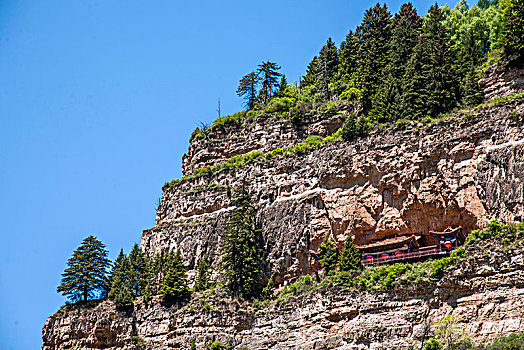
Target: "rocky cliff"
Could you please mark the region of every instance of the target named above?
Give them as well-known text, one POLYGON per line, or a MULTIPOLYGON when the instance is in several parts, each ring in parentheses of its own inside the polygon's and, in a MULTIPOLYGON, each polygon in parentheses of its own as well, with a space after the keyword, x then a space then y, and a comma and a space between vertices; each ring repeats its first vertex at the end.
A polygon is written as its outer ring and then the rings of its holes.
MULTIPOLYGON (((142 232, 141 247, 149 257, 164 249, 180 249, 192 280, 199 261, 207 251, 216 265, 219 260, 221 242, 231 207, 231 191, 244 179, 249 181, 253 200, 258 209, 258 220, 263 230, 267 263, 265 276, 273 274, 277 285, 312 272, 314 264, 308 250, 316 250, 324 237, 329 237, 340 246, 349 234, 357 244, 413 233, 423 235, 423 243, 431 244, 430 231, 461 225, 467 234, 495 217, 505 222, 522 221, 524 217, 524 96, 523 69, 496 68, 482 83, 489 101, 474 109, 459 111, 441 119, 423 123, 400 123, 349 142, 328 138, 318 143, 318 138, 332 135, 342 124, 352 106, 340 105, 338 110, 297 122, 271 119, 264 115, 254 118, 246 116, 226 125, 211 127, 194 135, 184 162, 184 178, 165 185, 154 228, 142 232), (297 147, 311 136, 318 136, 312 147, 297 147), (237 162, 227 161, 237 155, 237 162)), ((234 303, 219 298, 205 308, 196 296, 188 305, 164 306, 156 298, 148 305, 138 299, 132 309, 120 310, 107 301, 69 307, 50 317, 43 330, 44 349, 83 349, 188 348, 193 339, 200 347, 215 339, 225 342, 229 339, 250 349, 282 348, 319 349, 388 349, 420 344, 430 333, 434 322, 451 311, 469 330, 475 340, 492 339, 524 328, 523 250, 521 243, 508 252, 499 247, 498 254, 477 254, 437 284, 417 284, 397 288, 390 292, 318 292, 285 304, 258 311, 251 306, 234 303)))
POLYGON ((311 263, 308 250, 315 250, 326 235, 342 245, 347 235, 353 235, 357 244, 409 233, 427 234, 429 230, 442 230, 449 226, 463 226, 467 232, 482 226, 488 219, 497 218, 505 222, 520 221, 524 216, 524 132, 521 120, 508 116, 524 112, 524 98, 520 97, 464 113, 427 125, 413 125, 407 130, 378 131, 352 142, 332 142, 306 154, 289 154, 268 159, 261 157, 239 167, 217 169, 184 179, 173 186, 166 186, 158 211, 157 225, 142 234, 142 248, 150 255, 164 248, 180 249, 192 270, 207 251, 216 260, 231 201, 227 188, 235 188, 243 178, 249 180, 254 200, 258 207, 268 254, 268 274, 274 273, 278 282, 310 272, 311 263))
POLYGON ((227 299, 220 295, 198 295, 187 305, 163 306, 158 298, 146 305, 141 299, 137 300, 133 308, 119 311, 111 301, 103 301, 87 306, 73 306, 63 309, 48 319, 43 330, 44 350, 72 349, 189 349, 193 340, 198 349, 205 349, 212 342, 217 340, 226 345, 231 338, 236 348, 253 349, 407 349, 411 344, 417 348, 434 333, 435 322, 448 314, 454 315, 458 327, 464 327, 475 342, 480 343, 521 331, 524 327, 524 240, 507 245, 479 245, 467 253, 467 258, 438 283, 414 283, 401 285, 388 292, 373 291, 361 292, 342 290, 319 291, 278 304, 274 303, 257 311, 251 306, 227 299))

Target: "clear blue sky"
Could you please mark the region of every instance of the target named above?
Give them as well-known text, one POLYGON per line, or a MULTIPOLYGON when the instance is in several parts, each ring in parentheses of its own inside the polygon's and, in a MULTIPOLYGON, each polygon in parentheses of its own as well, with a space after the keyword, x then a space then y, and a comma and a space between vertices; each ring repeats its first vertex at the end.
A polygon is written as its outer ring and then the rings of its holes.
MULTIPOLYGON (((41 345, 41 326, 66 300, 55 291, 68 259, 85 236, 94 234, 106 244, 113 259, 122 247, 127 253, 134 242, 139 242, 142 230, 154 226, 155 208, 164 181, 181 177, 181 156, 187 149, 189 136, 199 121, 210 122, 215 118, 217 99, 221 98, 223 115, 241 110, 241 101, 235 94, 238 80, 264 60, 277 61, 290 82, 303 74, 308 63, 330 36, 339 44, 349 30, 360 23, 364 11, 376 1, 323 0, 207 1, 109 1, 87 0, 19 1, 1 0, 0 8, 0 216, 2 251, 0 255, 0 349, 38 349, 41 345)), ((434 0, 415 1, 419 13, 425 13, 434 0)), ((389 1, 388 8, 397 12, 402 1, 389 1)))

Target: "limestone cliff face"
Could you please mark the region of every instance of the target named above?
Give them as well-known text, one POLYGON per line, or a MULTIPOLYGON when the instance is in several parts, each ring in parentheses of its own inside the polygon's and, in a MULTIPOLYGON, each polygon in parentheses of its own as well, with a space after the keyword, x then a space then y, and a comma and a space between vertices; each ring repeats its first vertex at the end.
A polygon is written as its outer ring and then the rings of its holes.
MULTIPOLYGON (((421 233, 428 244, 432 241, 427 231, 462 225, 467 234, 495 217, 505 222, 524 221, 524 96, 508 100, 493 101, 475 110, 458 112, 446 119, 428 125, 410 124, 408 128, 375 132, 351 142, 329 142, 309 153, 295 153, 269 158, 259 157, 239 167, 216 169, 190 177, 195 169, 220 164, 232 156, 254 151, 265 152, 296 145, 312 135, 327 136, 339 129, 351 106, 344 106, 335 114, 320 115, 304 122, 294 123, 263 118, 206 131, 205 136, 194 138, 184 160, 184 180, 165 187, 154 227, 142 233, 141 248, 150 256, 164 249, 180 250, 193 280, 197 264, 207 251, 216 265, 220 260, 221 243, 231 209, 231 192, 244 178, 249 181, 253 200, 258 209, 258 221, 263 228, 266 256, 265 277, 274 274, 277 285, 311 272, 314 265, 307 251, 316 250, 324 237, 331 237, 340 247, 349 234, 358 244, 409 233, 421 233)), ((481 252, 437 284, 418 284, 388 292, 327 292, 314 294, 259 313, 250 306, 217 301, 208 309, 195 304, 164 307, 157 298, 147 305, 138 299, 132 309, 119 310, 110 302, 81 305, 59 312, 48 319, 43 330, 44 349, 148 349, 187 348, 194 338, 199 349, 213 339, 226 343, 229 338, 251 349, 380 349, 407 348, 409 344, 418 345, 431 334, 432 324, 451 311, 466 326, 475 340, 490 339, 524 329, 524 251, 522 244, 507 251, 481 252)), ((495 68, 482 83, 487 97, 500 97, 524 90, 524 69, 495 68)))
MULTIPOLYGON (((302 121, 296 122, 287 119, 275 121, 273 116, 269 115, 259 116, 256 121, 230 122, 223 126, 213 127, 195 135, 190 145, 187 154, 183 156, 182 170, 183 174, 190 174, 194 169, 215 165, 232 157, 254 151, 266 152, 279 148, 289 147, 312 135, 327 136, 338 130, 342 125, 345 119, 345 113, 331 115, 325 114, 308 118, 302 121)), ((351 108, 348 104, 338 111, 344 111, 351 108)))
POLYGON ((227 187, 235 188, 243 178, 250 181, 253 198, 258 207, 268 253, 268 274, 275 273, 278 282, 310 272, 309 249, 316 250, 324 237, 328 236, 342 245, 347 235, 354 235, 356 244, 411 233, 427 234, 429 230, 442 230, 449 226, 462 225, 467 232, 482 226, 488 219, 497 218, 505 222, 520 221, 524 216, 524 131, 521 121, 507 117, 513 110, 524 111, 524 103, 522 98, 508 104, 491 107, 427 126, 419 125, 415 129, 378 132, 352 142, 334 142, 305 155, 295 154, 250 163, 240 167, 222 170, 183 180, 172 188, 166 187, 158 210, 157 225, 142 234, 142 248, 150 255, 165 248, 180 249, 189 267, 194 268, 206 251, 218 261, 219 248, 228 214, 231 209, 227 187))
POLYGON ((319 292, 292 300, 288 303, 259 311, 218 297, 203 299, 211 304, 206 307, 196 298, 188 305, 163 306, 157 298, 146 306, 140 298, 130 310, 119 310, 108 300, 89 307, 73 307, 68 310, 62 310, 48 319, 43 329, 43 350, 70 349, 188 349, 194 339, 198 349, 203 349, 216 339, 225 345, 232 338, 235 346, 251 349, 406 349, 412 344, 417 348, 434 333, 435 322, 452 313, 459 326, 464 326, 474 341, 479 343, 522 331, 524 325, 524 240, 516 244, 492 247, 478 246, 477 254, 471 256, 437 284, 421 283, 399 287, 389 292, 319 292))

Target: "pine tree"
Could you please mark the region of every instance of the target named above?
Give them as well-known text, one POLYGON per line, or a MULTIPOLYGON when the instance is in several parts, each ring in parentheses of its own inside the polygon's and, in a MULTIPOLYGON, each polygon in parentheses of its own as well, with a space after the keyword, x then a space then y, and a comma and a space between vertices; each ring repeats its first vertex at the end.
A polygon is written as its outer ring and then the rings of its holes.
POLYGON ((244 180, 236 191, 236 197, 231 203, 236 207, 231 214, 221 248, 223 257, 221 263, 228 288, 233 295, 238 295, 248 298, 255 296, 259 293, 261 281, 263 255, 263 251, 261 247, 262 239, 262 231, 257 226, 255 221, 256 213, 256 209, 252 204, 248 189, 248 183, 244 180))
POLYGON ((316 84, 319 67, 319 60, 317 56, 316 55, 308 65, 305 76, 304 75, 301 83, 301 87, 311 86, 316 84))
POLYGON ((243 77, 240 81, 237 91, 237 95, 241 97, 243 96, 245 101, 245 105, 249 111, 250 110, 253 109, 256 104, 258 100, 257 95, 258 84, 259 84, 261 79, 256 72, 251 72, 243 77))
POLYGON ((142 276, 145 272, 146 268, 146 259, 144 254, 140 249, 140 248, 136 242, 133 247, 129 256, 130 267, 132 276, 131 282, 132 286, 133 296, 139 296, 143 287, 145 287, 142 281, 142 276))
POLYGON ((468 106, 475 106, 481 103, 483 99, 482 93, 479 84, 479 77, 476 71, 475 66, 471 66, 469 71, 464 80, 463 103, 468 106))
POLYGON ((325 100, 329 100, 330 96, 329 83, 333 82, 336 76, 338 68, 338 56, 337 47, 330 37, 327 42, 320 51, 319 56, 319 65, 317 71, 317 84, 316 84, 318 92, 322 94, 325 100))
POLYGON ((122 248, 115 262, 111 278, 111 288, 107 296, 117 304, 122 305, 131 304, 133 301, 133 285, 132 287, 133 274, 129 258, 124 253, 122 248))
POLYGON ((338 80, 342 83, 351 86, 355 86, 356 75, 357 61, 358 43, 358 39, 355 34, 351 29, 344 41, 341 42, 340 47, 338 51, 338 58, 339 62, 338 67, 338 80))
POLYGON ((405 76, 406 88, 403 95, 401 108, 405 117, 411 119, 419 119, 425 117, 436 117, 441 113, 445 112, 457 105, 458 92, 456 75, 451 65, 453 54, 449 46, 447 29, 442 25, 443 13, 437 6, 433 5, 425 18, 422 33, 408 63, 405 76))
POLYGON ((322 267, 326 270, 326 274, 328 274, 335 269, 337 262, 337 258, 338 252, 334 244, 326 237, 325 237, 319 248, 319 257, 322 267))
POLYGON ((200 262, 198 266, 198 274, 193 288, 195 292, 205 290, 209 288, 210 280, 210 263, 208 254, 206 253, 200 262))
POLYGON ((186 299, 190 295, 190 291, 187 282, 186 270, 183 264, 181 255, 179 250, 177 250, 176 254, 168 254, 166 265, 162 282, 162 287, 160 292, 167 301, 178 301, 186 299))
POLYGON ((72 257, 68 260, 66 269, 62 275, 62 279, 60 284, 57 288, 57 292, 60 292, 74 302, 81 300, 86 301, 95 297, 107 286, 107 270, 111 267, 111 262, 107 257, 108 253, 105 249, 105 245, 92 235, 83 240, 81 245, 75 251, 72 257))
POLYGON ((259 65, 257 72, 261 80, 261 87, 258 98, 265 103, 273 96, 273 91, 278 85, 278 77, 283 75, 277 71, 282 68, 274 62, 266 61, 259 65))
POLYGON ((367 113, 372 107, 371 103, 374 96, 377 92, 384 77, 383 71, 387 64, 388 51, 391 34, 391 14, 388 10, 386 5, 382 6, 378 3, 372 8, 368 9, 365 13, 362 23, 357 29, 356 34, 359 40, 358 63, 358 80, 361 92, 362 106, 363 110, 367 113))
POLYGON ((290 93, 290 88, 285 75, 283 74, 280 81, 278 88, 278 89, 275 94, 276 97, 285 97, 289 95, 290 93))
POLYGON ((358 270, 362 268, 361 255, 359 251, 354 244, 351 235, 348 235, 346 239, 345 244, 338 261, 338 268, 342 271, 354 271, 358 270))
POLYGON ((409 58, 418 40, 422 23, 422 19, 418 15, 416 10, 410 2, 402 4, 400 12, 394 15, 392 22, 391 39, 388 45, 388 62, 383 71, 383 82, 372 99, 372 109, 369 115, 370 119, 375 122, 390 122, 399 118, 401 97, 404 84, 403 80, 409 58))
POLYGON ((503 36, 503 46, 506 57, 510 57, 514 55, 524 55, 524 0, 512 0, 512 5, 506 10, 505 30, 503 36))
POLYGON ((390 78, 385 81, 379 89, 373 100, 373 109, 369 113, 369 119, 374 122, 382 123, 393 122, 399 118, 400 110, 400 100, 398 86, 391 75, 389 75, 390 78))
POLYGON ((361 126, 357 119, 357 115, 353 112, 352 111, 347 117, 341 130, 341 136, 343 140, 347 141, 351 141, 356 138, 355 137, 360 135, 364 133, 365 131, 366 130, 362 130, 361 126))

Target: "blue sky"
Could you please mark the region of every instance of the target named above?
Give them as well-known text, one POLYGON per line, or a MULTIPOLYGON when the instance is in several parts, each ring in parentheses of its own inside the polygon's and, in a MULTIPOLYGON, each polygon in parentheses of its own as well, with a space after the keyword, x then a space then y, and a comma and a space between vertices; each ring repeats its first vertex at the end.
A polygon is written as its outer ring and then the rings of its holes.
MULTIPOLYGON (((112 259, 122 247, 127 252, 140 238, 142 230, 154 226, 155 207, 165 181, 181 177, 181 156, 187 149, 189 136, 199 122, 211 122, 216 116, 217 99, 221 98, 222 114, 231 114, 241 109, 241 101, 235 93, 239 79, 264 60, 271 60, 280 64, 289 81, 295 81, 330 36, 338 45, 348 32, 360 23, 364 10, 374 5, 375 1, 324 0, 206 1, 103 1, 87 0, 19 1, 1 0, 0 6, 0 207, 2 253, 0 257, 0 349, 35 349, 41 347, 41 326, 66 300, 55 291, 68 259, 85 236, 94 234, 106 244, 112 259)), ((433 1, 412 1, 420 13, 425 13, 433 1)), ((401 1, 390 1, 387 6, 393 11, 400 9, 401 1)))

